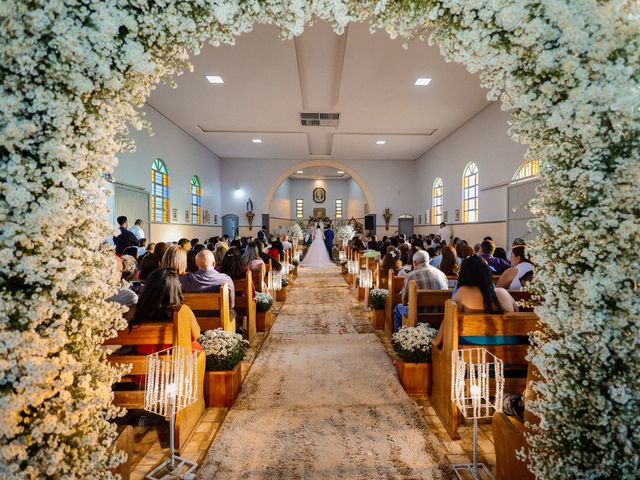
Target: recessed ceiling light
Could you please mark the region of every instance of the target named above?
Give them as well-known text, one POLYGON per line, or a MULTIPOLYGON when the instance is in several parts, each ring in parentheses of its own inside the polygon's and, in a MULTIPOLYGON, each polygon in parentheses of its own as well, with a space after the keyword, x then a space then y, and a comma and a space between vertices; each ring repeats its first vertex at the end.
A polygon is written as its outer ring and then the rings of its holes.
POLYGON ((299 174, 303 174, 305 172, 303 170, 299 170, 295 173, 299 174))
POLYGON ((382 145, 386 144, 386 140, 377 140, 376 143, 378 145, 382 145))
POLYGON ((207 75, 205 76, 209 83, 216 84, 223 84, 224 82, 221 76, 215 75, 207 75))
POLYGON ((253 138, 252 141, 254 143, 262 143, 262 140, 258 138, 253 138))
POLYGON ((432 79, 430 78, 425 77, 421 78, 418 78, 415 83, 416 86, 424 86, 429 85, 432 79))
POLYGON ((345 172, 341 170, 338 170, 337 173, 340 174, 344 174, 345 172))

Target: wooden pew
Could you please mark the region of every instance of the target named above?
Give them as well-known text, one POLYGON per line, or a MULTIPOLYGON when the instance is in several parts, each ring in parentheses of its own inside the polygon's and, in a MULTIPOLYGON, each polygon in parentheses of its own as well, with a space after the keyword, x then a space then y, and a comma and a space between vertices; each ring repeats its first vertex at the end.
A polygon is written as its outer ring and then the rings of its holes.
POLYGON ((408 291, 408 315, 402 319, 402 325, 414 327, 419 323, 427 323, 435 329, 439 329, 444 317, 444 306, 446 301, 451 299, 453 290, 436 290, 418 289, 416 282, 413 280, 409 282, 408 291), (420 313, 421 307, 438 307, 443 310, 440 312, 420 313))
POLYGON ((460 439, 457 429, 460 422, 460 412, 451 401, 452 351, 461 348, 485 348, 505 363, 505 391, 514 392, 523 391, 526 384, 526 377, 508 378, 510 372, 515 374, 519 369, 524 370, 527 365, 526 356, 529 345, 459 345, 459 336, 527 336, 538 328, 538 318, 534 313, 522 312, 495 315, 480 313, 460 313, 452 299, 445 302, 445 315, 441 327, 443 338, 441 346, 434 343, 432 350, 432 360, 433 382, 431 403, 452 440, 460 439))
POLYGON ((385 332, 388 338, 391 339, 393 334, 393 308, 398 304, 403 302, 400 294, 405 278, 404 276, 396 276, 391 268, 387 276, 387 288, 389 292, 385 304, 385 332))
POLYGON ((217 328, 222 328, 226 331, 236 332, 236 324, 235 319, 231 320, 229 309, 229 288, 226 284, 222 284, 219 292, 201 293, 184 293, 184 302, 192 309, 200 327, 204 331, 217 328))
MULTIPOLYGON (((190 351, 192 346, 191 331, 191 311, 187 305, 183 305, 178 311, 174 312, 172 322, 150 322, 133 328, 131 332, 127 329, 119 332, 117 337, 104 341, 105 345, 137 346, 142 345, 168 345, 184 347, 190 351)), ((175 425, 175 440, 177 449, 184 445, 193 431, 205 409, 203 388, 206 362, 205 352, 199 352, 198 357, 198 400, 193 404, 177 414, 175 425)), ((145 391, 142 387, 138 390, 114 391, 114 405, 130 409, 143 409, 145 391)), ((113 364, 132 364, 132 369, 129 375, 146 375, 146 355, 134 353, 125 355, 108 355, 108 361, 113 364)), ((122 381, 132 380, 125 375, 122 381)))
POLYGON ((260 272, 255 275, 253 275, 254 283, 256 290, 256 292, 266 292, 266 289, 264 288, 266 280, 266 266, 263 262, 260 269, 260 272), (262 279, 262 281, 259 280, 262 279))
POLYGON ((534 480, 535 476, 528 470, 527 463, 518 459, 517 452, 528 447, 525 435, 528 431, 526 423, 535 424, 539 422, 539 418, 526 409, 527 403, 536 399, 535 391, 531 387, 531 383, 540 380, 538 371, 531 363, 528 368, 526 389, 524 393, 525 403, 524 424, 513 417, 508 416, 501 411, 494 414, 492 420, 496 458, 496 480, 509 480, 513 479, 524 480, 534 480))
POLYGON ((256 324, 256 304, 254 300, 252 274, 248 269, 245 279, 234 280, 235 298, 235 306, 237 310, 243 310, 247 320, 247 336, 250 343, 257 333, 256 324))

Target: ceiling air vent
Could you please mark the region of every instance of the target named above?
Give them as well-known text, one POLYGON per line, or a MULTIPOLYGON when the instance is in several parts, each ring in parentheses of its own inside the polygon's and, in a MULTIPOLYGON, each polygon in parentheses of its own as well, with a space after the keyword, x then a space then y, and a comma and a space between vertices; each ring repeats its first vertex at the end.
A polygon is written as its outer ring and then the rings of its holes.
POLYGON ((309 126, 332 127, 337 127, 340 115, 340 113, 308 113, 304 112, 300 114, 300 120, 302 126, 309 126))

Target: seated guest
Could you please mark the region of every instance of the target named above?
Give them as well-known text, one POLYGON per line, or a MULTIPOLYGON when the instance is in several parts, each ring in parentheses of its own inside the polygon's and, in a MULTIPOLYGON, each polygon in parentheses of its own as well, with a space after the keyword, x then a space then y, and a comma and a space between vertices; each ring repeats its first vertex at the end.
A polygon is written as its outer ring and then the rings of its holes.
POLYGON ((158 257, 155 253, 149 252, 142 259, 139 270, 138 280, 142 282, 146 281, 151 273, 156 270, 160 268, 160 261, 158 257))
POLYGON ((160 261, 162 261, 162 259, 169 246, 167 243, 163 242, 158 242, 155 246, 154 252, 160 261))
POLYGON ((270 261, 274 271, 278 271, 278 272, 282 270, 282 266, 278 260, 268 255, 265 251, 265 245, 261 241, 257 241, 256 244, 258 248, 260 258, 261 258, 266 265, 268 265, 270 261))
POLYGON ((191 249, 192 249, 197 245, 200 243, 198 238, 194 238, 190 240, 191 249))
POLYGON ((351 244, 352 248, 357 251, 362 251, 366 250, 366 248, 359 234, 358 234, 354 236, 354 237, 351 244))
POLYGON ((511 266, 507 261, 494 257, 493 253, 495 249, 495 246, 493 242, 489 240, 486 240, 481 243, 480 248, 480 252, 478 256, 486 261, 489 266, 497 276, 501 274, 511 266))
POLYGON ((525 246, 516 246, 512 248, 512 253, 510 262, 512 267, 504 271, 495 286, 515 290, 520 290, 523 286, 523 282, 529 281, 528 274, 533 275, 534 264, 531 261, 529 257, 525 252, 525 246))
POLYGON ((377 240, 375 235, 371 235, 370 238, 369 242, 367 244, 367 249, 369 250, 373 250, 378 251, 379 248, 377 240))
MULTIPOLYGON (((149 249, 147 246, 147 238, 143 238, 139 240, 140 244, 138 248, 138 254, 137 256, 138 260, 148 252, 153 250, 153 248, 149 249)), ((155 246, 155 244, 150 244, 151 247, 151 245, 155 246)))
POLYGON ((240 249, 242 245, 241 240, 237 239, 235 239, 230 243, 230 247, 234 247, 238 249, 240 249))
MULTIPOLYGON (((462 261, 458 282, 458 288, 453 298, 460 312, 474 312, 492 314, 507 313, 517 311, 517 303, 505 289, 495 287, 492 278, 492 274, 487 263, 475 254, 462 261)), ((494 336, 490 337, 480 336, 472 336, 468 337, 460 337, 460 345, 507 344, 528 344, 528 337, 508 336, 494 336)), ((442 346, 443 332, 441 328, 433 343, 437 346, 442 346)))
POLYGON ((198 252, 197 252, 193 249, 188 252, 187 253, 187 272, 196 272, 198 269, 195 259, 198 252))
POLYGON ((229 247, 228 246, 224 241, 219 241, 216 245, 214 251, 215 263, 216 265, 220 265, 229 247))
POLYGON ((177 242, 177 246, 178 245, 185 250, 185 252, 189 251, 191 248, 191 241, 186 238, 182 238, 177 242))
POLYGON ((498 258, 508 262, 507 254, 504 248, 500 247, 496 247, 494 251, 493 256, 496 258, 498 258))
POLYGON ((200 252, 196 255, 196 263, 199 269, 195 272, 191 272, 180 278, 180 283, 182 287, 182 291, 186 293, 194 293, 217 292, 222 284, 227 284, 229 288, 229 304, 230 308, 234 308, 235 294, 234 284, 230 276, 215 271, 215 260, 214 256, 209 250, 205 249, 200 252))
POLYGON ((218 266, 217 270, 221 273, 229 276, 232 280, 236 280, 245 278, 248 268, 243 262, 242 257, 236 247, 230 247, 223 259, 222 264, 218 266))
POLYGON ((458 258, 462 260, 476 254, 475 253, 473 247, 472 247, 466 243, 460 243, 457 252, 458 258))
POLYGON ((133 256, 128 255, 124 255, 121 257, 122 267, 123 265, 122 274, 122 279, 128 282, 131 282, 137 278, 138 270, 138 264, 136 260, 133 256))
POLYGON ((282 235, 281 240, 283 247, 284 250, 286 251, 291 249, 293 245, 292 244, 289 240, 289 238, 287 234, 283 234, 285 235, 282 235))
MULTIPOLYGON (((130 331, 137 325, 152 322, 172 321, 173 312, 179 310, 184 300, 178 276, 174 269, 166 268, 155 270, 149 277, 139 299, 135 316, 129 325, 130 331)), ((191 330, 192 348, 202 350, 196 339, 200 336, 200 327, 195 317, 191 311, 191 330)), ((147 355, 171 347, 171 345, 141 345, 136 347, 137 353, 147 355)))
POLYGON ((134 234, 127 229, 128 225, 128 221, 126 216, 120 216, 116 219, 119 225, 120 234, 118 236, 114 236, 113 239, 116 249, 116 254, 122 255, 126 247, 133 246, 137 247, 139 244, 138 240, 134 234))
POLYGON ((138 250, 140 247, 131 246, 126 248, 125 248, 122 255, 124 256, 125 255, 133 257, 137 262, 138 256, 138 250))
POLYGON ((260 256, 258 245, 258 241, 248 241, 243 259, 243 263, 252 273, 253 284, 259 286, 261 291, 263 291, 262 284, 262 266, 264 262, 260 256))
POLYGON ((382 260, 380 268, 380 276, 386 278, 389 270, 393 270, 395 276, 399 270, 402 265, 400 259, 399 250, 391 245, 389 245, 386 250, 386 253, 382 260))
POLYGON ((442 250, 442 260, 438 268, 448 277, 458 277, 459 268, 460 268, 457 255, 454 247, 444 247, 442 250))
POLYGON ((463 261, 461 267, 458 279, 458 288, 453 298, 457 305, 459 310, 465 312, 504 313, 517 311, 517 306, 515 301, 507 291, 503 288, 496 288, 493 283, 491 272, 486 262, 478 256, 471 256, 463 261))
POLYGON ((433 246, 434 252, 433 256, 431 256, 431 252, 428 250, 430 254, 430 258, 432 258, 431 262, 430 260, 430 265, 437 268, 440 264, 443 258, 442 259, 442 255, 443 247, 440 245, 436 245, 434 248, 433 246))
POLYGON ((406 270, 410 270, 411 259, 410 254, 410 246, 404 243, 401 243, 398 248, 400 255, 400 260, 403 268, 404 266, 410 267, 406 270))
POLYGON ((513 248, 517 246, 522 246, 526 245, 526 242, 521 237, 517 237, 513 240, 511 248, 507 253, 507 260, 509 260, 512 252, 513 248))
MULTIPOLYGON (((138 296, 130 289, 118 286, 116 294, 108 298, 107 301, 114 302, 129 308, 128 312, 124 315, 128 319, 132 318, 135 313, 135 307, 138 301, 138 296)), ((125 271, 125 267, 122 258, 116 256, 115 258, 117 271, 121 274, 121 278, 124 279, 125 271)), ((130 270, 125 274, 130 275, 130 270)), ((130 264, 128 268, 131 268, 130 264)))
POLYGON ((277 253, 275 254, 277 259, 281 261, 283 260, 284 256, 284 246, 277 236, 269 235, 270 245, 271 243, 271 249, 276 251, 277 253))
POLYGON ((185 275, 187 272, 187 255, 185 250, 179 245, 173 245, 164 253, 161 263, 161 268, 171 268, 175 270, 179 276, 185 275))
POLYGON ((443 290, 448 290, 448 283, 446 275, 439 270, 429 265, 429 256, 426 251, 420 250, 413 255, 413 270, 407 274, 401 292, 402 304, 396 305, 393 312, 394 332, 398 331, 402 325, 402 317, 408 315, 408 286, 410 281, 415 280, 418 289, 443 290))

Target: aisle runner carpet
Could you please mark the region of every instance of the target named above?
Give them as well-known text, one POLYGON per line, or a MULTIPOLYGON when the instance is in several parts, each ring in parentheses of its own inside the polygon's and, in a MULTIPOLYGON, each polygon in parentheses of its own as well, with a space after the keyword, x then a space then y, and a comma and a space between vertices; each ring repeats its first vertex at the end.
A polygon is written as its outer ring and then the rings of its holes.
POLYGON ((301 479, 447 479, 438 463, 443 454, 436 439, 429 431, 416 407, 403 391, 392 363, 337 269, 302 269, 272 330, 243 384, 242 393, 228 414, 198 474, 198 479, 301 479))

